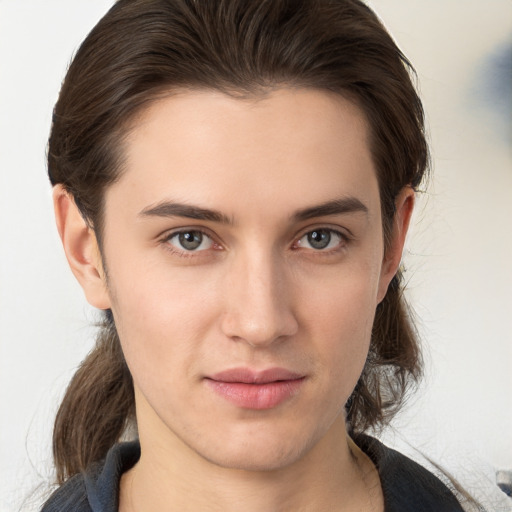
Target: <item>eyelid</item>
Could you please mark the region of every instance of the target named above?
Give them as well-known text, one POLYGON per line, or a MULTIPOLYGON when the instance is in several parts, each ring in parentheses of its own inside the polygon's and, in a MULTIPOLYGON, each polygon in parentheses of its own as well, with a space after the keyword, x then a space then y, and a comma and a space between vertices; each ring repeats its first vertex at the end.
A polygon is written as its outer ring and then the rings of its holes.
POLYGON ((353 233, 347 228, 339 225, 325 224, 320 223, 318 224, 312 224, 305 227, 300 230, 295 238, 297 240, 314 231, 319 230, 324 230, 336 233, 348 241, 354 238, 353 233))
POLYGON ((201 225, 195 225, 187 225, 171 228, 164 231, 157 237, 160 241, 165 241, 181 233, 192 232, 199 232, 215 241, 220 238, 208 228, 201 225))

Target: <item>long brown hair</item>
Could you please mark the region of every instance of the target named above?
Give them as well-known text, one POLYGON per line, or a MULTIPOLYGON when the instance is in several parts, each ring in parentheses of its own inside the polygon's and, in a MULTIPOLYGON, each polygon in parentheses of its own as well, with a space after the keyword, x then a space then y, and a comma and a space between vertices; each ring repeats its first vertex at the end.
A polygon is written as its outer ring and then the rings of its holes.
MULTIPOLYGON (((411 66, 373 12, 360 0, 118 0, 82 43, 70 66, 55 108, 48 150, 48 171, 52 185, 61 183, 73 197, 83 216, 95 230, 101 248, 104 190, 123 173, 123 139, 143 108, 164 93, 177 88, 212 88, 236 96, 256 95, 275 87, 309 87, 338 93, 354 101, 364 111, 370 127, 370 147, 378 175, 385 241, 389 238, 398 192, 405 186, 418 187, 428 167, 428 148, 425 140, 423 110, 411 78, 411 66)), ((86 468, 91 462, 101 459, 134 420, 133 384, 125 363, 111 312, 107 310, 94 347, 73 377, 56 417, 53 442, 58 482, 86 468)), ((399 272, 377 310, 366 366, 346 407, 349 428, 357 433, 386 424, 400 406, 408 389, 421 374, 421 359, 415 330, 406 306, 399 272)))

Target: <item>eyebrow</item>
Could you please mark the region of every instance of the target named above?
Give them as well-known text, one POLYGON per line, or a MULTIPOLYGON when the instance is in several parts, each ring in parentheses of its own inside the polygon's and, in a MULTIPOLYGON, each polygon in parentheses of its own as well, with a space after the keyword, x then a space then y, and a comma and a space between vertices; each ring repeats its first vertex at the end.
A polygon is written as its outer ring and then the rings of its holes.
MULTIPOLYGON (((138 215, 142 217, 181 217, 218 223, 232 225, 234 220, 217 210, 204 208, 197 206, 169 201, 164 201, 154 205, 143 209, 138 215)), ((348 197, 329 201, 318 205, 299 210, 294 213, 291 218, 296 222, 308 220, 312 218, 361 212, 367 214, 369 209, 358 199, 354 197, 348 197)))
POLYGON ((303 221, 318 217, 337 215, 360 212, 368 215, 368 207, 355 197, 346 197, 325 202, 325 203, 302 209, 294 213, 293 218, 296 221, 303 221))
POLYGON ((147 207, 140 212, 138 216, 147 217, 180 217, 215 222, 225 224, 232 224, 232 220, 227 216, 216 210, 203 208, 196 206, 170 201, 164 201, 154 206, 147 207))

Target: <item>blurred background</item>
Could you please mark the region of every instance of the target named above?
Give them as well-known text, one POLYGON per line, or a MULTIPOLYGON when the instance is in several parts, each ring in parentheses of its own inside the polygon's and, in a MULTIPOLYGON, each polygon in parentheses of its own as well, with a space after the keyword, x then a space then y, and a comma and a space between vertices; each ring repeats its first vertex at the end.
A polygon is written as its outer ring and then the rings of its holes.
MULTIPOLYGON (((409 297, 417 317, 424 346, 427 367, 425 381, 391 429, 383 434, 384 440, 417 458, 427 455, 452 473, 478 497, 493 495, 492 510, 511 511, 512 506, 494 485, 496 470, 512 470, 512 2, 508 0, 374 0, 370 2, 415 67, 427 115, 434 167, 433 177, 420 198, 404 259, 409 297)), ((51 428, 56 409, 74 369, 93 344, 95 313, 86 303, 67 266, 53 222, 50 187, 45 174, 45 149, 53 108, 69 59, 87 33, 112 4, 112 0, 0 0, 0 512, 39 510, 41 499, 53 477, 51 467, 51 428)))

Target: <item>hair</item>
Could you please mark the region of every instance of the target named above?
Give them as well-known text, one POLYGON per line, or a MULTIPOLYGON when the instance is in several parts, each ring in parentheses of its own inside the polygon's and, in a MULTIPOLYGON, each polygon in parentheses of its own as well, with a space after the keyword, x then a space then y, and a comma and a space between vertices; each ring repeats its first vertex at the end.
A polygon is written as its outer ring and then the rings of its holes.
MULTIPOLYGON (((214 89, 236 97, 258 96, 279 87, 311 88, 336 93, 354 102, 366 116, 370 132, 369 144, 379 183, 385 247, 389 242, 398 192, 408 185, 417 190, 429 166, 422 105, 414 87, 412 67, 374 13, 360 0, 118 0, 84 40, 70 65, 55 108, 48 150, 48 172, 52 185, 61 184, 70 193, 84 218, 95 231, 101 250, 104 190, 122 175, 124 139, 148 105, 176 89, 214 89)), ((101 458, 135 421, 133 383, 123 355, 111 311, 107 309, 94 348, 81 365, 69 385, 55 421, 52 445, 59 483, 101 458)), ((418 381, 423 367, 415 328, 403 296, 400 270, 392 281, 383 301, 377 307, 366 365, 345 408, 350 432, 362 432, 385 426, 401 406, 410 387, 418 381)))

